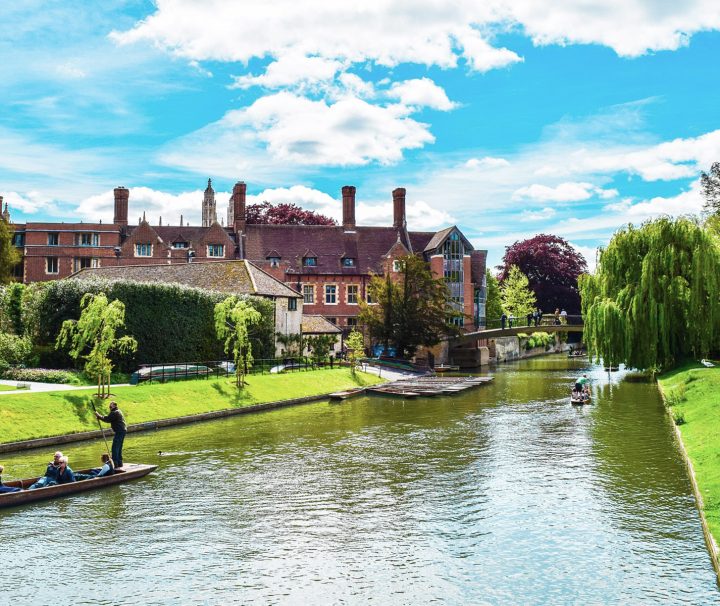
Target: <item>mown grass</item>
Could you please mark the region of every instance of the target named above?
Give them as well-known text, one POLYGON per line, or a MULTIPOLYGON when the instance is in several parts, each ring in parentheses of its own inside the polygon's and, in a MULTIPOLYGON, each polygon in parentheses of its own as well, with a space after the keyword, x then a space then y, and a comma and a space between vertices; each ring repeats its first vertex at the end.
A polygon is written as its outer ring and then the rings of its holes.
MULTIPOLYGON (((143 384, 139 386, 113 388, 113 399, 117 401, 129 424, 138 423, 224 409, 243 407, 254 404, 322 394, 385 381, 373 375, 358 372, 354 377, 347 368, 331 370, 321 370, 274 375, 252 375, 247 378, 247 384, 242 391, 236 388, 232 378, 188 380, 162 384, 143 384)), ((0 442, 10 442, 80 432, 99 428, 92 412, 92 401, 101 412, 107 413, 107 401, 93 399, 94 389, 60 392, 45 392, 5 395, 0 398, 0 442)))
POLYGON ((18 388, 18 387, 14 385, 10 385, 0 384, 0 391, 12 391, 22 389, 24 388, 18 388))
POLYGON ((683 442, 694 469, 699 489, 702 496, 705 516, 710 530, 716 541, 720 544, 720 367, 706 368, 696 363, 689 363, 662 375, 658 379, 666 401, 680 430, 683 442))

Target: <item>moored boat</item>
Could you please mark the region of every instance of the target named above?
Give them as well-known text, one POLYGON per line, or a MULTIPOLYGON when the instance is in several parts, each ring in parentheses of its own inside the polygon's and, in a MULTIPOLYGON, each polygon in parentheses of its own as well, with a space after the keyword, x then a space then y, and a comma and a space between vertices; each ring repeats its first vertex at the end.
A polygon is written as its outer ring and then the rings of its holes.
MULTIPOLYGON (((145 476, 156 469, 156 465, 135 464, 125 463, 123 467, 118 469, 111 475, 30 490, 26 489, 40 478, 38 477, 14 481, 4 482, 4 486, 23 488, 19 492, 0 493, 0 508, 21 505, 41 500, 57 498, 89 490, 97 489, 122 483, 145 476)), ((89 473, 89 470, 79 470, 78 473, 89 473)))

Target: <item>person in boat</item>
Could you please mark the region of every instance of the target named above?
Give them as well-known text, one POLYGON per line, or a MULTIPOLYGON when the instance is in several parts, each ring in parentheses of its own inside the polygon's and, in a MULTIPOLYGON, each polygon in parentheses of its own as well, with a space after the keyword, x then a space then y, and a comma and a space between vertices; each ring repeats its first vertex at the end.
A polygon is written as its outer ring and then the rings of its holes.
POLYGON ((575 387, 578 391, 583 392, 585 389, 585 387, 589 380, 587 377, 587 374, 583 374, 583 376, 578 378, 575 383, 575 387))
POLYGON ((47 466, 45 475, 29 487, 30 490, 41 488, 52 485, 57 484, 57 475, 63 456, 62 452, 58 451, 54 454, 53 460, 47 466))
POLYGON ((126 432, 126 424, 123 413, 119 409, 115 401, 111 401, 109 405, 110 411, 108 415, 103 416, 96 411, 95 414, 98 419, 110 424, 114 434, 111 450, 111 457, 117 469, 123 467, 122 450, 126 432))
POLYGON ((91 479, 111 475, 114 473, 114 465, 110 455, 104 452, 101 456, 102 467, 97 468, 93 468, 87 474, 75 473, 76 480, 80 480, 91 479))
POLYGON ((73 470, 68 466, 68 460, 66 456, 63 456, 60 461, 60 465, 58 469, 57 476, 57 484, 62 484, 69 483, 77 481, 76 480, 73 470))
POLYGON ((575 385, 571 393, 571 399, 574 401, 580 401, 584 398, 583 397, 582 391, 577 389, 577 385, 575 385))
POLYGON ((6 493, 17 492, 21 490, 20 488, 14 487, 5 486, 2 481, 2 474, 4 470, 4 466, 0 465, 0 493, 6 493))

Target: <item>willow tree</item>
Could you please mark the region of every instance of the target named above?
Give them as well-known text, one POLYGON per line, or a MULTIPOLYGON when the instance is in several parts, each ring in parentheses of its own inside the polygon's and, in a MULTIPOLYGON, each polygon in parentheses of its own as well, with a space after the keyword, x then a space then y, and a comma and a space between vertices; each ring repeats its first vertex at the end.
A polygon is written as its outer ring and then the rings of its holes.
POLYGON ((104 293, 95 294, 87 293, 82 298, 80 304, 81 312, 79 320, 64 320, 56 341, 56 348, 69 347, 68 353, 74 359, 81 357, 85 360, 85 371, 88 376, 97 377, 98 397, 106 397, 110 392, 110 380, 113 367, 110 353, 128 354, 137 350, 137 341, 132 337, 127 335, 117 338, 117 332, 125 327, 125 306, 120 300, 109 301, 104 293))
POLYGON ((252 346, 249 336, 249 327, 260 322, 262 318, 261 313, 254 309, 247 301, 234 296, 230 296, 215 306, 214 313, 216 332, 218 338, 225 339, 225 351, 228 355, 232 352, 235 365, 236 384, 239 389, 243 387, 245 374, 253 365, 252 346))
POLYGON ((622 363, 635 368, 661 369, 671 367, 685 357, 705 357, 720 344, 720 249, 710 233, 693 220, 661 218, 644 224, 638 228, 631 225, 615 234, 606 249, 602 251, 595 275, 581 276, 580 283, 585 330, 585 341, 590 351, 609 365, 622 363))

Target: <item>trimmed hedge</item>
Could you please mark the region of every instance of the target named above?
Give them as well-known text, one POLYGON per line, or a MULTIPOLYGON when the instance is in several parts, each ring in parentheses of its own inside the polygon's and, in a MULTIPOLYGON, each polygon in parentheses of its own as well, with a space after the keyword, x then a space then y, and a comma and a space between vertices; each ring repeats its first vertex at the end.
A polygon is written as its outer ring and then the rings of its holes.
MULTIPOLYGON (((23 303, 23 323, 32 334, 36 343, 41 346, 53 345, 64 320, 80 318, 80 300, 84 294, 104 292, 110 300, 119 299, 126 307, 126 333, 138 340, 138 349, 132 359, 116 360, 120 368, 128 370, 140 363, 155 364, 220 359, 225 357, 222 342, 216 338, 214 322, 214 305, 229 296, 176 284, 148 283, 91 279, 87 280, 64 280, 35 284, 28 288, 23 303)), ((254 356, 258 358, 274 356, 274 301, 255 297, 246 298, 262 315, 262 321, 250 329, 254 356)))
POLYGON ((62 370, 39 368, 10 368, 3 373, 2 378, 8 380, 66 384, 75 382, 78 374, 71 372, 62 370))

